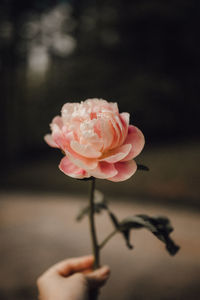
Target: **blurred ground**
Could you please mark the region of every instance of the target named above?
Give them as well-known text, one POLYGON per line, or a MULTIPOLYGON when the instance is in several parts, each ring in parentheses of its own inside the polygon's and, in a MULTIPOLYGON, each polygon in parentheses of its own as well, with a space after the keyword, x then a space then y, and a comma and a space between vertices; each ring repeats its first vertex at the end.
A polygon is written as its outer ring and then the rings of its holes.
MULTIPOLYGON (((75 217, 79 208, 84 206, 87 201, 86 197, 65 195, 60 195, 1 192, 0 197, 0 281, 0 300, 26 300, 36 299, 37 295, 35 284, 37 276, 47 268, 56 262, 66 257, 83 255, 91 252, 87 218, 80 224, 75 222, 75 217)), ((199 213, 181 209, 145 203, 117 202, 111 198, 110 204, 114 212, 121 218, 131 214, 144 213, 152 215, 167 215, 171 220, 175 228, 172 238, 181 246, 180 252, 174 257, 170 257, 164 248, 163 244, 148 232, 144 230, 139 230, 132 233, 132 240, 135 250, 128 250, 120 235, 116 235, 102 251, 102 263, 110 265, 112 272, 111 278, 103 291, 100 299, 105 300, 111 299, 122 300, 136 299, 141 300, 153 299, 178 300, 198 299, 200 292, 199 280, 200 276, 200 241, 199 236, 200 222, 199 213)), ((97 216, 97 227, 100 240, 111 231, 112 227, 106 215, 97 216)))

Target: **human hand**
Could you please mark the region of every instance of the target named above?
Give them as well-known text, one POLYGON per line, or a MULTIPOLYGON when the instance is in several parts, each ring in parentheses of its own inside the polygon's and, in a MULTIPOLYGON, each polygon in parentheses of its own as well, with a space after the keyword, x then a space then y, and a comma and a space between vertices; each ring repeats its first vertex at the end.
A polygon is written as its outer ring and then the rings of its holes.
POLYGON ((109 276, 110 272, 109 267, 105 266, 93 271, 92 268, 94 261, 93 256, 83 256, 83 257, 67 259, 56 264, 49 269, 43 274, 38 278, 37 282, 39 293, 39 299, 42 300, 90 300, 89 294, 90 294, 92 290, 98 289, 105 284, 109 276))

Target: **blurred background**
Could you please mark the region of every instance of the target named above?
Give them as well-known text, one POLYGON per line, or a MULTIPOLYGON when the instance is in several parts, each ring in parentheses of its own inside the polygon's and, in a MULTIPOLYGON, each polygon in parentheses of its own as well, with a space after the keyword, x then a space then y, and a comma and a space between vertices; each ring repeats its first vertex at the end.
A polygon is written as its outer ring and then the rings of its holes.
MULTIPOLYGON (((49 124, 54 116, 60 113, 62 105, 66 102, 79 101, 95 97, 118 103, 121 112, 125 111, 131 113, 131 122, 142 130, 146 139, 145 149, 136 161, 149 166, 150 172, 139 172, 126 182, 114 183, 103 180, 97 180, 97 188, 104 192, 111 205, 121 217, 131 213, 167 214, 175 226, 174 237, 182 248, 175 258, 168 257, 162 246, 149 234, 138 231, 134 236, 135 251, 128 251, 121 240, 116 238, 105 248, 103 256, 105 262, 111 265, 113 272, 111 281, 102 293, 102 299, 182 299, 197 299, 200 289, 198 279, 200 275, 200 242, 198 234, 200 229, 199 212, 199 167, 200 153, 199 130, 200 60, 199 55, 200 47, 199 32, 200 4, 195 0, 160 1, 156 0, 129 1, 117 0, 80 0, 62 1, 42 0, 22 1, 4 0, 0 1, 0 39, 1 137, 0 158, 1 167, 0 196, 0 299, 36 299, 35 278, 52 264, 63 258, 90 252, 87 221, 81 225, 74 222, 76 211, 87 202, 88 183, 77 181, 66 176, 59 171, 57 166, 62 156, 60 152, 47 146, 42 137, 49 132, 49 124), (120 274, 124 273, 120 281, 117 275, 120 269, 120 274), (119 259, 123 254, 124 260, 119 259)), ((104 225, 99 226, 106 231, 110 226, 103 215, 104 225)))

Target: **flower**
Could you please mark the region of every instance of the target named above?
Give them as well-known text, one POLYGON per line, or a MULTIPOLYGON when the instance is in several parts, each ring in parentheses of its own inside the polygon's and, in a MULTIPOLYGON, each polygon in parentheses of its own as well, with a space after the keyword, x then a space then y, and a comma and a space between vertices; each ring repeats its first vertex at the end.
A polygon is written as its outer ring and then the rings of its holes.
POLYGON ((67 103, 62 107, 61 116, 56 116, 50 125, 52 133, 45 136, 45 140, 51 147, 60 148, 65 155, 61 161, 59 167, 62 172, 71 177, 82 179, 83 178, 88 178, 92 176, 97 178, 106 179, 115 182, 123 181, 131 177, 137 169, 137 165, 133 159, 140 153, 144 145, 144 137, 141 131, 136 127, 129 124, 129 113, 119 113, 118 107, 117 103, 108 102, 102 99, 88 99, 79 103, 67 103))

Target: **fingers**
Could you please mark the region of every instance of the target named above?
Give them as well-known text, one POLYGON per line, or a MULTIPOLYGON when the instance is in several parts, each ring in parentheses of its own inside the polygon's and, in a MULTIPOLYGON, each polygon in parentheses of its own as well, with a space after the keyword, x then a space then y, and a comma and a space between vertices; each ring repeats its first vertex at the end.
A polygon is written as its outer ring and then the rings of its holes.
POLYGON ((98 288, 105 284, 108 278, 109 278, 110 272, 110 268, 108 266, 104 266, 86 275, 86 277, 88 281, 90 288, 98 288))
POLYGON ((87 256, 86 256, 75 258, 67 259, 60 262, 56 264, 44 273, 43 275, 50 276, 59 275, 65 277, 69 276, 76 273, 81 275, 82 274, 91 290, 94 289, 99 288, 104 285, 109 277, 110 273, 110 270, 108 266, 105 266, 98 269, 94 271, 92 269, 94 261, 94 257, 91 255, 87 256))
POLYGON ((82 272, 85 270, 91 269, 93 265, 94 261, 94 257, 91 255, 87 256, 85 256, 81 257, 68 259, 60 262, 52 267, 52 271, 57 273, 63 276, 66 276, 74 273, 75 272, 82 272))

